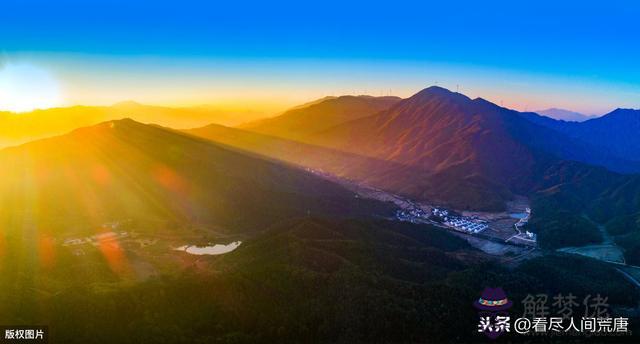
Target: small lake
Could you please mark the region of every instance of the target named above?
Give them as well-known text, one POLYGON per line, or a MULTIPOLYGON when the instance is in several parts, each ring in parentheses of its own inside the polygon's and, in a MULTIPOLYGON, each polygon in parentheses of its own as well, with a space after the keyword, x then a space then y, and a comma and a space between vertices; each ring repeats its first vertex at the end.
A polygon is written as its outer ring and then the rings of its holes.
POLYGON ((185 245, 174 249, 179 251, 183 251, 190 254, 197 255, 219 255, 231 252, 240 246, 242 242, 240 241, 236 241, 226 245, 220 244, 205 246, 185 245))
POLYGON ((511 212, 510 217, 516 219, 521 219, 526 218, 528 214, 526 213, 512 213, 511 212))

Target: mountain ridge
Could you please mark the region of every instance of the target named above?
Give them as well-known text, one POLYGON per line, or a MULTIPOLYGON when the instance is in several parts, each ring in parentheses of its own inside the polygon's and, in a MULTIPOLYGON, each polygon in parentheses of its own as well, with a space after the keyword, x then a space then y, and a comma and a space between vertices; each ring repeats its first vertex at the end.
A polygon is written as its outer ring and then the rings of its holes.
POLYGON ((331 182, 313 175, 303 170, 245 153, 232 148, 171 130, 139 123, 129 118, 77 129, 67 134, 0 150, 0 162, 5 168, 0 171, 0 203, 6 208, 24 209, 14 213, 12 217, 0 216, 0 223, 11 232, 25 229, 19 215, 30 211, 29 217, 38 224, 37 228, 48 228, 56 233, 71 232, 86 233, 102 223, 117 219, 133 218, 148 224, 155 221, 207 226, 231 233, 258 231, 265 226, 290 217, 303 217, 309 214, 322 214, 328 216, 371 215, 388 211, 384 205, 354 198, 353 193, 331 182))
POLYGON ((291 109, 278 116, 240 125, 238 128, 291 139, 302 140, 308 135, 318 132, 335 125, 376 113, 385 109, 400 101, 400 98, 394 97, 352 96, 341 96, 339 97, 323 98, 291 109))
MULTIPOLYGON (((375 166, 357 163, 363 168, 334 168, 340 175, 416 199, 453 205, 463 209, 500 209, 513 194, 528 194, 540 188, 540 178, 566 160, 611 167, 634 167, 628 161, 609 157, 604 151, 583 142, 568 137, 562 133, 541 123, 533 123, 526 117, 540 115, 506 109, 481 98, 473 99, 437 86, 432 86, 394 104, 386 110, 339 124, 299 139, 312 146, 326 148, 355 157, 360 161, 375 161, 375 166), (380 168, 381 164, 390 168, 380 168)), ((245 136, 245 149, 260 149, 247 144, 246 132, 231 134, 211 133, 209 139, 226 135, 227 144, 233 144, 233 135, 245 136)), ((296 158, 294 153, 288 153, 287 159, 305 164, 305 160, 296 158)), ((207 136, 206 132, 193 132, 197 135, 207 136)), ((337 163, 345 166, 341 156, 337 163)), ((336 161, 325 160, 328 165, 336 161)))
POLYGON ((141 104, 133 101, 125 101, 109 106, 90 106, 78 105, 67 107, 52 108, 17 114, 9 112, 0 112, 0 148, 20 144, 39 139, 63 134, 75 128, 94 125, 99 123, 124 117, 130 117, 145 123, 157 123, 163 125, 184 128, 205 125, 213 122, 231 125, 236 125, 250 118, 263 117, 267 114, 242 110, 228 110, 204 107, 198 107, 176 108, 141 104))
POLYGON ((640 121, 640 110, 618 108, 605 115, 582 122, 566 122, 554 120, 550 118, 531 113, 523 113, 523 116, 531 122, 548 127, 576 140, 603 150, 609 155, 617 158, 635 162, 640 161, 640 121))

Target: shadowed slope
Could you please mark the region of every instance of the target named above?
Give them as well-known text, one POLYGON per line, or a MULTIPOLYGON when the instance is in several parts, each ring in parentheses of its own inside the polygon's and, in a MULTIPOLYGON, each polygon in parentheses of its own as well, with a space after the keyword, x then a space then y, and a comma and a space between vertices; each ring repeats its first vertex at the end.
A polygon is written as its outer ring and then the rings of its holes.
POLYGON ((530 113, 522 114, 529 120, 533 122, 553 129, 577 140, 606 151, 609 155, 617 157, 621 159, 631 160, 636 162, 640 161, 640 110, 628 109, 617 109, 603 116, 585 121, 580 123, 559 121, 545 117, 530 113))
POLYGON ((435 175, 417 167, 392 161, 363 156, 330 148, 222 126, 218 125, 210 125, 205 127, 186 130, 187 133, 273 158, 356 181, 414 198, 453 205, 461 208, 492 209, 501 208, 504 199, 510 197, 510 193, 504 186, 487 181, 482 178, 474 176, 435 175))
POLYGON ((240 128, 265 134, 300 140, 311 134, 322 131, 339 124, 374 114, 388 108, 398 102, 401 98, 393 97, 347 96, 342 96, 335 98, 326 98, 291 109, 279 116, 241 125, 240 128))

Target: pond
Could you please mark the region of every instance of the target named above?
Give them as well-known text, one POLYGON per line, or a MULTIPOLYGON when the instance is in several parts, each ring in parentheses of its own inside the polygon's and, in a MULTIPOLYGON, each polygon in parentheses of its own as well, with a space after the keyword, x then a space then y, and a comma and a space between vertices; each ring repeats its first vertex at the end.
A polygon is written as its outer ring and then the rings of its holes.
POLYGON ((242 242, 240 241, 236 241, 226 245, 222 244, 218 244, 206 246, 185 245, 174 249, 182 252, 183 251, 195 255, 218 255, 228 253, 234 250, 240 246, 242 242))
POLYGON ((529 215, 526 213, 511 213, 510 216, 511 218, 518 219, 523 219, 527 217, 529 215))

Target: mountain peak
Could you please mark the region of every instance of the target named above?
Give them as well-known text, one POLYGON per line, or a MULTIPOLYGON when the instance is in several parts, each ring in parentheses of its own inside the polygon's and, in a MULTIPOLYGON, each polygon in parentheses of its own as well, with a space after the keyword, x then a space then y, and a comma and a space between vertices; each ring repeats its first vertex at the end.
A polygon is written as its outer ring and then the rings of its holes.
POLYGON ((124 118, 107 121, 100 124, 98 124, 98 126, 103 125, 107 125, 111 126, 116 125, 124 125, 128 126, 137 125, 144 125, 144 124, 133 119, 128 117, 124 117, 124 118))
POLYGON ((110 120, 95 124, 83 127, 77 128, 71 131, 71 133, 82 134, 93 133, 100 132, 105 130, 120 129, 133 129, 146 128, 151 126, 126 117, 120 119, 110 120))
POLYGON ((599 122, 601 121, 604 123, 613 123, 615 122, 620 123, 624 125, 628 125, 632 124, 637 125, 640 123, 640 109, 618 108, 598 118, 592 119, 586 122, 591 123, 595 121, 599 122))
POLYGON ((436 99, 444 100, 461 101, 465 102, 470 100, 468 97, 460 93, 449 91, 451 90, 438 86, 430 86, 420 91, 408 99, 417 100, 423 100, 421 101, 436 99))
POLYGON ((605 116, 615 115, 616 116, 640 116, 640 110, 636 109, 626 108, 618 108, 606 115, 605 116))
POLYGON ((402 100, 396 97, 348 96, 324 98, 291 109, 278 116, 256 121, 239 127, 264 134, 298 140, 307 135, 320 132, 332 127, 346 122, 375 114, 392 106, 402 100))
POLYGON ((423 89, 420 91, 416 93, 416 95, 423 94, 421 95, 430 94, 432 95, 437 94, 453 94, 455 93, 446 88, 438 86, 433 85, 423 89))

